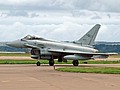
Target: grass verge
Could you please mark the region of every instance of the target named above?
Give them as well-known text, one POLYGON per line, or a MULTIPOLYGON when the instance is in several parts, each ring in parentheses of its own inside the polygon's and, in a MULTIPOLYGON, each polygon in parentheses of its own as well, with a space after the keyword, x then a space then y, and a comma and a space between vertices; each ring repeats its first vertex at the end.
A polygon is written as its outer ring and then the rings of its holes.
MULTIPOLYGON (((0 64, 36 64, 37 60, 0 60, 0 64)), ((72 64, 72 61, 68 61, 67 63, 63 62, 59 62, 56 60, 55 59, 55 64, 72 64)), ((47 60, 40 60, 40 63, 43 64, 49 64, 49 61, 47 60)))
POLYGON ((65 68, 57 68, 56 70, 65 72, 69 72, 82 73, 95 73, 108 74, 120 74, 120 68, 108 67, 67 67, 65 68))
POLYGON ((80 61, 80 64, 84 64, 84 62, 87 62, 87 64, 120 64, 120 63, 119 59, 118 61, 113 61, 115 60, 111 61, 106 61, 102 60, 98 61, 93 60, 95 61, 91 60, 87 60, 89 61, 86 60, 84 61, 80 61))
MULTIPOLYGON (((37 60, 0 60, 0 64, 36 64, 37 60)), ((80 64, 84 64, 84 62, 87 62, 87 64, 120 64, 120 61, 80 61, 79 60, 80 64)), ((55 64, 72 64, 72 61, 70 60, 67 61, 69 62, 59 62, 56 60, 55 59, 55 64)), ((40 60, 41 64, 47 64, 50 62, 47 60, 40 60)))
POLYGON ((34 60, 0 60, 0 64, 36 64, 36 61, 34 60))
POLYGON ((26 53, 0 53, 0 56, 30 56, 30 54, 26 53))

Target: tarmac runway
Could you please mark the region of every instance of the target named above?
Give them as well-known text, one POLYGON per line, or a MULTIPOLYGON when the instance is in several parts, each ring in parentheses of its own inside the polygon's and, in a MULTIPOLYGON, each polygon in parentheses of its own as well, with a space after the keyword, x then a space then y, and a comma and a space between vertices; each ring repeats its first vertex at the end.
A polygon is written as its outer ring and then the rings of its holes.
MULTIPOLYGON (((50 66, 46 65, 41 65, 43 66, 38 67, 35 65, 0 65, 0 90, 120 90, 120 75, 110 74, 102 74, 84 73, 73 73, 61 72, 54 70, 54 68, 50 66)), ((59 65, 55 67, 64 67, 59 65)))

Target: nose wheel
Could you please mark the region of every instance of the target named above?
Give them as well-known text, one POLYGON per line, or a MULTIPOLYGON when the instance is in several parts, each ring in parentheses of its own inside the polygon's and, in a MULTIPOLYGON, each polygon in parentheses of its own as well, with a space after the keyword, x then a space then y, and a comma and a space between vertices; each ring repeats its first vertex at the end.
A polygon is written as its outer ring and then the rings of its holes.
POLYGON ((39 55, 38 60, 36 64, 38 66, 40 66, 40 57, 39 55))
POLYGON ((40 61, 39 61, 35 64, 38 66, 40 66, 40 61))

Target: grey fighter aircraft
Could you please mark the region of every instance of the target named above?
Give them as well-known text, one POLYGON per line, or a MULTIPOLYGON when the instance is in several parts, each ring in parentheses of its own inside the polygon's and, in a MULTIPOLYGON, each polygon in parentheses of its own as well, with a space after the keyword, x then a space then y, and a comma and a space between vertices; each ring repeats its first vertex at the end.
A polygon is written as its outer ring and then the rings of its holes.
POLYGON ((98 50, 94 49, 92 45, 93 45, 96 37, 99 30, 100 26, 99 24, 96 24, 91 30, 86 33, 83 37, 76 41, 71 42, 59 41, 55 41, 49 40, 42 38, 37 37, 35 36, 27 35, 26 37, 22 38, 22 39, 7 43, 7 45, 20 48, 31 48, 31 58, 38 59, 37 66, 40 66, 40 59, 45 59, 49 60, 49 65, 52 66, 54 65, 54 59, 58 59, 58 62, 61 62, 65 60, 73 60, 73 64, 74 66, 78 66, 79 64, 78 60, 84 60, 82 59, 88 60, 97 56, 99 57, 103 57, 107 58, 109 55, 113 55, 118 53, 98 53, 98 50))

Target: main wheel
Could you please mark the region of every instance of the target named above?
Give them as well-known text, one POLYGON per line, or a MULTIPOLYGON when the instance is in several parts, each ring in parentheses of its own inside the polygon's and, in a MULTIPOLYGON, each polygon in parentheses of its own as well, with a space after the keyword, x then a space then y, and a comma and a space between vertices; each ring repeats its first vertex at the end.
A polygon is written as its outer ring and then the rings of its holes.
POLYGON ((54 65, 54 60, 49 60, 49 65, 52 66, 54 65))
POLYGON ((73 64, 74 66, 78 66, 79 64, 78 60, 73 60, 73 64))
POLYGON ((39 61, 35 64, 38 66, 40 66, 40 62, 39 61))

